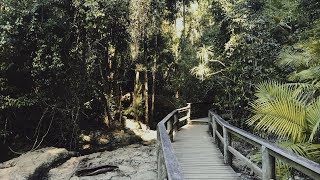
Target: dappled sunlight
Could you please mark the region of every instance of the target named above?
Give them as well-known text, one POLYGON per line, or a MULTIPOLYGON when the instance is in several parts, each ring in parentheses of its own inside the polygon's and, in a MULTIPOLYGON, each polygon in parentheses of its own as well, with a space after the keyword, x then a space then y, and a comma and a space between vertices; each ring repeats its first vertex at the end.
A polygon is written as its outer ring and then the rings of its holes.
POLYGON ((127 128, 131 130, 144 141, 146 141, 148 142, 156 140, 157 136, 157 132, 149 129, 146 125, 140 122, 135 121, 131 119, 126 119, 125 125, 126 123, 126 128, 127 128))
POLYGON ((181 17, 177 18, 175 22, 175 26, 176 36, 179 38, 181 38, 183 30, 184 30, 183 23, 183 19, 184 18, 181 17))

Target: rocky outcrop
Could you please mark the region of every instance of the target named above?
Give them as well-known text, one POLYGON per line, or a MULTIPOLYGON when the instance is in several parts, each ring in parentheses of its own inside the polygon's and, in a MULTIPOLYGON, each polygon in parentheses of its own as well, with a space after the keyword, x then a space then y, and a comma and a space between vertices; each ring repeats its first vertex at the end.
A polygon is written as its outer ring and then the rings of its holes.
POLYGON ((51 180, 108 180, 124 180, 128 179, 133 180, 151 180, 156 179, 156 166, 156 145, 154 144, 146 146, 139 144, 135 144, 112 151, 108 151, 97 153, 92 154, 84 156, 72 158, 60 166, 50 170, 48 174, 48 179, 51 180), (88 173, 87 175, 77 175, 80 171, 86 169, 93 169, 92 173, 88 173))
POLYGON ((69 152, 65 149, 59 148, 46 148, 35 151, 29 152, 7 162, 0 164, 0 180, 37 180, 41 179, 58 180, 100 180, 114 179, 119 180, 125 179, 150 180, 156 179, 156 135, 156 131, 149 130, 145 125, 136 122, 132 120, 126 120, 127 132, 123 131, 116 131, 111 134, 106 134, 102 132, 94 132, 80 135, 83 145, 89 147, 93 144, 99 144, 102 150, 109 149, 106 147, 123 147, 113 151, 105 151, 77 157, 72 157, 76 154, 69 152), (123 146, 138 142, 142 144, 135 144, 124 147, 123 146))
POLYGON ((49 147, 50 148, 46 148, 30 152, 29 152, 9 161, 0 164, 0 179, 13 180, 23 180, 42 179, 44 175, 46 175, 49 169, 50 168, 58 163, 63 160, 71 157, 75 153, 68 152, 66 149, 49 147))

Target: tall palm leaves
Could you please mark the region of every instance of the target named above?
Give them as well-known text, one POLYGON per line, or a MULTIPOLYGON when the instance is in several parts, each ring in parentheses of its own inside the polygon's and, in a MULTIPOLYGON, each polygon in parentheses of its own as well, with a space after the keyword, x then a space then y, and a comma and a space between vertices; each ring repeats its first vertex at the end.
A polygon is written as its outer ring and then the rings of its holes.
POLYGON ((258 85, 256 94, 257 100, 252 103, 251 105, 255 114, 254 116, 247 120, 248 125, 254 126, 255 130, 265 132, 270 135, 275 135, 279 144, 281 144, 286 148, 301 155, 311 158, 315 158, 318 159, 320 155, 319 144, 312 144, 320 126, 320 98, 314 99, 313 94, 297 86, 293 86, 289 84, 283 84, 275 82, 267 82, 258 85))
POLYGON ((320 81, 320 41, 319 39, 320 35, 319 31, 320 27, 320 20, 312 26, 308 32, 312 36, 308 39, 286 48, 284 48, 279 57, 280 58, 279 65, 285 68, 290 67, 293 71, 289 77, 289 80, 297 82, 301 82, 320 81))
POLYGON ((263 83, 258 86, 256 96, 258 98, 255 102, 251 104, 256 114, 247 121, 248 124, 254 126, 256 130, 263 131, 274 134, 281 139, 289 139, 296 143, 306 142, 307 141, 312 142, 319 128, 320 122, 320 98, 313 99, 313 93, 307 93, 301 88, 286 84, 282 84, 275 82, 266 82, 268 83, 263 83))

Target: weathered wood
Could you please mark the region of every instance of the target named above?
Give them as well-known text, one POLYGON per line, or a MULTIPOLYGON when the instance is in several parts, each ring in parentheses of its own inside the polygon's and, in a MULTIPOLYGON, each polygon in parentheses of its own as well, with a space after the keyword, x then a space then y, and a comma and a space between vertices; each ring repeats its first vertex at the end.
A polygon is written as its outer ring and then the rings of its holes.
POLYGON ((157 144, 157 180, 164 180, 162 179, 166 178, 166 174, 164 166, 163 157, 162 149, 161 144, 159 138, 160 140, 160 133, 161 132, 157 131, 157 139, 159 140, 157 144))
POLYGON ((190 107, 187 105, 186 107, 180 108, 176 110, 180 113, 183 112, 188 111, 190 107))
POLYGON ((167 173, 167 177, 169 180, 173 179, 176 180, 184 179, 182 173, 181 168, 175 155, 171 142, 167 133, 165 127, 163 123, 159 124, 158 125, 159 138, 163 156, 163 159, 165 167, 167 173))
POLYGON ((166 131, 166 129, 164 123, 165 123, 176 113, 176 109, 169 114, 159 123, 157 127, 158 141, 158 148, 159 146, 158 155, 158 180, 162 180, 166 178, 171 179, 183 179, 182 173, 181 172, 181 168, 174 154, 174 152, 171 144, 170 139, 166 131))
POLYGON ((171 142, 173 142, 173 121, 171 117, 167 123, 167 130, 169 131, 168 135, 169 135, 171 142))
POLYGON ((264 146, 263 145, 261 149, 262 153, 262 180, 266 180, 275 179, 275 159, 274 157, 270 155, 268 148, 264 146))
POLYGON ((190 117, 186 116, 179 119, 180 122, 187 120, 188 120, 188 118, 190 117))
POLYGON ((248 142, 259 147, 263 146, 268 149, 268 152, 271 156, 281 160, 287 163, 292 167, 309 176, 315 179, 320 179, 320 164, 317 163, 307 159, 303 157, 293 153, 275 145, 275 144, 269 142, 259 137, 245 131, 229 124, 229 123, 225 121, 211 110, 209 112, 213 117, 214 120, 219 124, 224 127, 228 129, 229 132, 243 139, 247 142, 248 142))
POLYGON ((217 126, 216 122, 214 118, 216 117, 212 116, 212 130, 213 134, 212 132, 213 139, 213 142, 216 143, 217 143, 216 130, 217 132, 217 126))
POLYGON ((190 119, 191 121, 191 103, 187 103, 188 110, 187 113, 188 120, 187 118, 187 123, 190 124, 191 123, 190 119))
POLYGON ((225 143, 224 142, 222 135, 218 132, 220 131, 215 130, 217 131, 215 131, 216 137, 218 137, 218 138, 221 143, 225 143))
POLYGON ((259 167, 254 163, 231 146, 228 146, 228 149, 234 156, 242 161, 250 168, 259 176, 262 177, 262 169, 259 167))
POLYGON ((183 174, 186 179, 193 179, 191 178, 200 179, 214 179, 218 180, 225 179, 234 180, 239 179, 239 177, 230 166, 225 165, 223 159, 223 155, 216 146, 212 142, 212 138, 208 132, 207 134, 207 125, 203 124, 191 124, 181 128, 181 129, 175 138, 173 145, 175 151, 179 162, 182 168, 183 174))
POLYGON ((223 143, 224 147, 223 145, 224 149, 223 147, 224 153, 223 151, 224 159, 224 163, 230 165, 232 164, 232 156, 228 149, 228 146, 232 145, 231 144, 231 136, 227 129, 224 126, 223 128, 223 143))
POLYGON ((212 124, 212 116, 210 112, 208 112, 208 130, 211 134, 212 135, 213 135, 212 124))
POLYGON ((177 111, 174 115, 173 130, 173 137, 175 137, 177 132, 178 132, 179 126, 179 120, 177 111))

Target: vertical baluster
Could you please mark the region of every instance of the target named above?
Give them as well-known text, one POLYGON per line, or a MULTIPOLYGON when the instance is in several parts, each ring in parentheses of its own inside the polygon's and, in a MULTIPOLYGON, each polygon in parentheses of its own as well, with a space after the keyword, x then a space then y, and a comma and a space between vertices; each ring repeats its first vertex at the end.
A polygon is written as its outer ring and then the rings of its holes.
POLYGON ((212 128, 212 116, 209 110, 208 115, 208 130, 211 134, 212 128))
POLYGON ((187 103, 188 111, 187 110, 187 115, 188 119, 187 117, 187 123, 190 124, 191 122, 191 103, 187 103))
POLYGON ((224 149, 224 160, 225 164, 231 165, 232 163, 232 154, 229 152, 228 147, 229 146, 231 145, 231 135, 225 127, 223 125, 223 133, 224 149))
MULTIPOLYGON (((215 118, 216 117, 211 115, 212 123, 212 127, 213 135, 212 133, 213 137, 213 143, 217 143, 218 145, 219 140, 218 142, 216 135, 217 128, 217 124, 215 118)), ((219 145, 218 146, 219 148, 219 145)))
POLYGON ((262 146, 262 171, 263 175, 262 180, 266 180, 275 179, 275 159, 274 157, 270 155, 268 147, 262 146))
POLYGON ((172 143, 173 141, 173 122, 172 117, 167 123, 167 129, 169 132, 169 136, 172 143))
POLYGON ((163 161, 162 163, 161 152, 162 149, 161 144, 160 133, 158 129, 157 130, 157 179, 160 180, 161 178, 161 174, 162 166, 161 168, 163 161))
POLYGON ((173 137, 175 137, 176 133, 177 133, 179 128, 179 124, 178 111, 174 114, 174 123, 173 127, 174 125, 173 130, 173 137))

